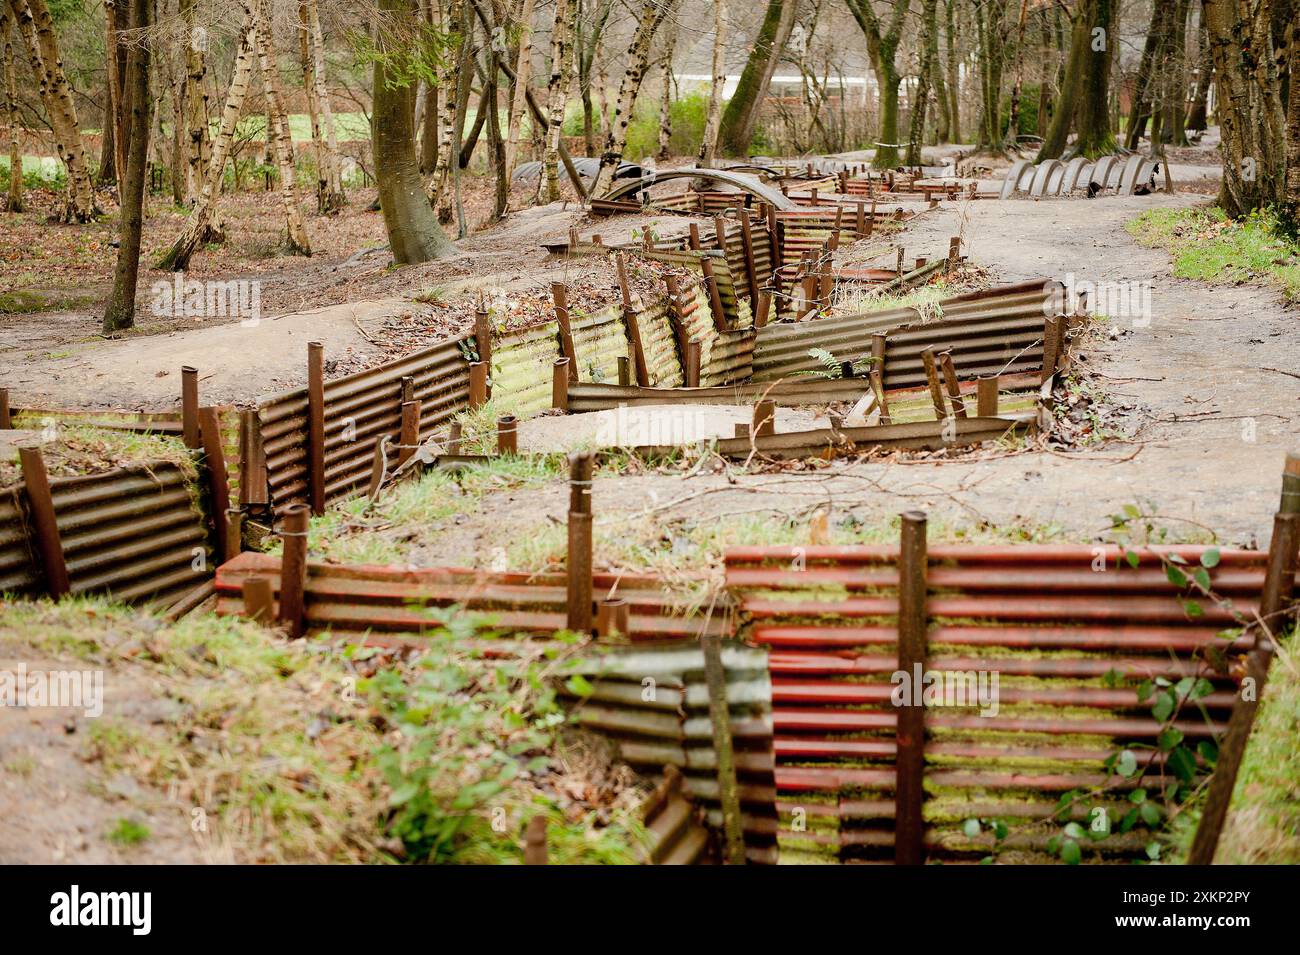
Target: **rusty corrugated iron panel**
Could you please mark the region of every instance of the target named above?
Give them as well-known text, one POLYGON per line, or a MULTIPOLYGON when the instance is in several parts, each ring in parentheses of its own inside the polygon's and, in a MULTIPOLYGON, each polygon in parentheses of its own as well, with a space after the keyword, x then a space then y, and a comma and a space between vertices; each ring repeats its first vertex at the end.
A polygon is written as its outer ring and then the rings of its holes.
POLYGON ((701 384, 705 387, 727 385, 747 380, 752 374, 752 359, 757 335, 753 329, 740 329, 731 332, 717 333, 709 353, 709 359, 701 374, 701 384))
POLYGON ((32 541, 22 490, 23 485, 0 489, 0 594, 9 593, 22 596, 39 592, 41 581, 39 565, 33 550, 32 541))
MULTIPOLYGON (((1206 675, 1215 688, 1203 701, 1210 719, 1190 715, 1177 725, 1191 739, 1206 739, 1223 728, 1235 694, 1228 670, 1207 670, 1198 653, 1247 650, 1218 636, 1232 616, 1216 605, 1190 616, 1160 563, 1161 553, 1197 563, 1205 547, 1140 550, 1139 568, 1128 567, 1119 548, 1055 545, 988 546, 935 545, 929 549, 929 668, 954 675, 996 670, 1002 679, 996 714, 980 715, 976 707, 927 708, 925 843, 931 857, 958 860, 985 856, 993 845, 988 831, 972 838, 962 830, 967 818, 1003 818, 1013 829, 998 851, 1029 861, 1049 861, 1047 828, 1017 830, 1018 822, 1051 819, 1061 792, 1107 784, 1108 790, 1073 813, 1080 820, 1096 805, 1118 804, 1142 781, 1108 778, 1102 762, 1121 746, 1131 746, 1158 771, 1164 756, 1147 748, 1160 727, 1134 689, 1141 680, 1206 675)), ((776 782, 782 798, 782 848, 866 860, 892 859, 893 781, 895 710, 890 700, 897 658, 898 552, 894 546, 834 547, 737 547, 726 552, 727 584, 739 600, 744 638, 771 647, 776 782), (790 830, 796 812, 809 821, 806 831, 790 830)), ((1222 549, 1211 585, 1248 617, 1263 585, 1266 554, 1222 549)), ((1138 854, 1150 837, 1138 831, 1085 846, 1085 853, 1120 861, 1138 854)))
POLYGON ((570 411, 576 413, 613 409, 621 405, 700 404, 752 404, 761 398, 773 399, 779 406, 827 405, 842 402, 854 402, 870 389, 865 378, 832 379, 816 376, 807 376, 780 382, 738 382, 718 386, 697 388, 663 387, 640 388, 633 386, 582 384, 569 386, 570 411))

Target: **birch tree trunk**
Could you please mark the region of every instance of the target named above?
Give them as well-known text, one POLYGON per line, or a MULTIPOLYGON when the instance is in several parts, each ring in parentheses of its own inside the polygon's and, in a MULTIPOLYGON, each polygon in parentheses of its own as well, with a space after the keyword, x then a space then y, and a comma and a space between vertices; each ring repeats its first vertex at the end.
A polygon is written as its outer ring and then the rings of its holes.
POLYGON ((10 0, 20 27, 28 39, 34 69, 41 78, 42 92, 55 136, 57 149, 68 173, 68 198, 61 217, 65 221, 88 222, 99 213, 88 171, 75 106, 64 70, 51 16, 44 0, 10 0))
POLYGON ((157 268, 184 272, 198 246, 208 239, 216 217, 217 201, 221 191, 225 163, 250 82, 254 57, 252 29, 246 16, 242 29, 241 38, 223 110, 221 126, 213 147, 202 190, 179 236, 158 262, 157 268))
POLYGON ((4 115, 8 130, 9 160, 10 178, 7 205, 7 211, 14 213, 24 212, 23 191, 22 158, 19 135, 19 107, 14 62, 17 55, 12 38, 11 27, 17 29, 11 9, 7 5, 0 7, 0 52, 4 54, 5 110, 4 115))
POLYGON ((119 230, 119 244, 112 291, 103 318, 102 329, 105 336, 133 326, 138 278, 142 228, 145 167, 149 134, 151 101, 149 88, 150 66, 149 42, 139 38, 151 25, 153 0, 130 0, 130 23, 135 36, 128 57, 127 77, 130 85, 131 127, 130 147, 124 172, 120 180, 121 208, 119 230))
POLYGON ((574 24, 577 10, 575 0, 554 0, 554 18, 551 37, 551 72, 547 90, 547 125, 545 146, 539 183, 538 202, 543 205, 560 199, 559 182, 559 150, 568 92, 572 77, 574 24))
POLYGON ((924 126, 929 103, 936 45, 936 22, 937 0, 923 0, 920 26, 921 34, 917 40, 921 53, 917 89, 911 103, 909 139, 906 161, 910 166, 919 166, 921 162, 921 145, 924 138, 924 126))
POLYGON ((279 170, 279 193, 286 224, 285 251, 290 254, 311 255, 311 248, 296 201, 295 186, 294 152, 280 89, 280 77, 270 26, 261 0, 245 0, 245 7, 253 27, 254 42, 262 78, 268 120, 274 135, 274 141, 279 170))
POLYGON ((704 168, 712 168, 714 161, 720 128, 723 96, 726 78, 726 0, 714 0, 714 38, 711 67, 712 79, 705 125, 697 163, 704 168))
POLYGON ((459 34, 464 0, 449 0, 442 17, 441 32, 458 37, 454 50, 447 50, 437 69, 437 83, 440 93, 438 141, 438 153, 433 177, 428 186, 428 197, 437 210, 439 224, 451 222, 453 216, 451 191, 448 187, 450 176, 450 164, 454 161, 452 143, 458 107, 457 85, 451 81, 456 71, 445 64, 453 59, 458 62, 462 59, 460 51, 467 39, 459 34))
POLYGON ((323 130, 324 140, 324 154, 322 158, 318 144, 318 167, 324 166, 323 186, 318 183, 318 209, 323 214, 331 214, 340 210, 347 202, 343 187, 336 126, 328 89, 323 34, 320 22, 317 0, 303 0, 301 9, 306 11, 306 25, 310 31, 312 58, 313 98, 323 130))
POLYGON ((672 132, 671 111, 673 71, 673 65, 677 36, 677 23, 674 17, 665 27, 661 65, 661 79, 658 145, 657 160, 668 160, 671 154, 670 148, 672 132))
POLYGON ((185 93, 186 156, 185 196, 187 204, 192 207, 198 201, 211 157, 211 141, 209 125, 206 61, 206 33, 195 24, 195 0, 181 0, 181 9, 186 22, 185 53, 186 70, 185 93))
POLYGON ((520 33, 519 48, 515 71, 515 82, 508 117, 507 141, 505 147, 505 166, 507 178, 512 174, 518 158, 526 107, 526 97, 530 75, 531 57, 531 25, 535 0, 523 0, 522 8, 518 18, 520 33))
POLYGON ((627 52, 627 65, 620 84, 610 131, 607 137, 598 173, 590 194, 596 198, 609 191, 626 146, 628 131, 635 102, 644 78, 654 37, 666 18, 675 14, 676 0, 641 0, 638 22, 627 52))

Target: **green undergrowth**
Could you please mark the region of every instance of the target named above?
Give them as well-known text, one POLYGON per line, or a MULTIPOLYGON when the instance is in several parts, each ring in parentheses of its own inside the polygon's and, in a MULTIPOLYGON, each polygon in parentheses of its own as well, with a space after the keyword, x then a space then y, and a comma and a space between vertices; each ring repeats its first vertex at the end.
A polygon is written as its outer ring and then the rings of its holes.
MULTIPOLYGON (((86 721, 82 758, 105 779, 125 774, 167 797, 162 810, 182 815, 210 862, 522 862, 523 833, 532 815, 547 816, 550 860, 556 863, 620 863, 633 861, 645 837, 634 809, 645 793, 626 769, 574 741, 580 737, 557 704, 552 677, 560 681, 576 644, 563 637, 542 641, 502 635, 515 652, 500 659, 483 651, 494 635, 463 614, 443 610, 412 655, 314 639, 292 641, 246 620, 195 613, 172 625, 141 611, 94 599, 74 598, 58 603, 0 602, 0 644, 7 656, 46 657, 104 671, 104 716, 86 721)), ((132 822, 105 837, 126 845, 146 839, 150 820, 122 812, 132 822)))
MULTIPOLYGON (((31 439, 22 441, 24 445, 39 445, 50 478, 69 477, 98 474, 122 467, 168 462, 176 465, 191 478, 196 474, 193 457, 177 437, 66 424, 58 416, 18 415, 14 421, 15 428, 38 432, 31 439)), ((16 446, 0 446, 0 488, 23 480, 16 446)))
POLYGON ((1149 210, 1128 223, 1125 228, 1141 245, 1168 249, 1174 258, 1174 276, 1203 281, 1218 285, 1238 285, 1260 278, 1281 289, 1288 301, 1300 301, 1300 247, 1284 238, 1273 215, 1261 211, 1239 221, 1229 220, 1220 208, 1197 209, 1162 208, 1149 210))

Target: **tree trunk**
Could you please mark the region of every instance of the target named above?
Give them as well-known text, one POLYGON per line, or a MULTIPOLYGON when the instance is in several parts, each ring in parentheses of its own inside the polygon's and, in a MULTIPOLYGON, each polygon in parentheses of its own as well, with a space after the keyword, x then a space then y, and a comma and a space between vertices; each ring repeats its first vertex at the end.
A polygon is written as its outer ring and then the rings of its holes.
POLYGON ((1041 162, 1047 159, 1060 158, 1065 151, 1073 124, 1083 82, 1082 71, 1089 55, 1088 50, 1091 39, 1088 5, 1094 0, 1081 0, 1076 12, 1071 34, 1070 50, 1064 67, 1064 77, 1050 127, 1035 162, 1041 162))
POLYGON ((481 92, 474 122, 459 148, 458 161, 459 168, 463 170, 468 168, 474 151, 486 125, 487 113, 485 106, 488 100, 487 82, 485 76, 480 76, 484 84, 482 92, 481 92))
POLYGON ((1155 66, 1163 38, 1166 33, 1172 1, 1163 3, 1153 3, 1151 18, 1135 82, 1133 99, 1127 126, 1126 148, 1136 150, 1146 127, 1153 98, 1155 66))
POLYGON ((185 193, 186 201, 191 207, 197 202, 211 157, 211 142, 209 126, 207 82, 204 34, 198 32, 195 23, 195 0, 181 0, 181 10, 186 22, 185 53, 186 69, 185 98, 186 152, 185 193))
MULTIPOLYGON (((439 225, 423 188, 414 150, 413 105, 414 85, 390 85, 384 65, 385 57, 375 58, 373 69, 373 100, 372 147, 379 198, 394 262, 399 265, 418 263, 445 256, 453 250, 453 246, 439 225)), ((398 24, 390 22, 412 15, 410 0, 379 0, 379 10, 388 20, 379 26, 377 37, 380 52, 386 52, 402 41, 392 35, 398 24)))
POLYGON ((917 45, 921 52, 916 93, 912 101, 911 109, 908 151, 906 159, 907 164, 914 167, 921 165, 921 146, 924 135, 925 120, 929 104, 934 58, 937 47, 936 20, 937 0, 923 0, 920 27, 921 34, 917 39, 917 45))
POLYGON ((796 20, 800 0, 769 0, 765 16, 736 88, 723 113, 718 140, 718 151, 727 156, 747 156, 753 138, 761 106, 796 20))
POLYGON ((99 213, 89 175, 71 88, 67 81, 51 16, 44 0, 11 0, 20 26, 30 43, 33 67, 42 79, 42 91, 55 136, 57 150, 68 171, 68 197, 62 216, 64 221, 88 222, 99 213))
POLYGON ((874 9, 872 0, 848 0, 850 11, 862 30, 867 43, 868 55, 878 84, 879 134, 873 164, 876 168, 889 169, 897 167, 900 160, 898 149, 898 85, 901 78, 896 59, 905 19, 911 0, 892 0, 891 18, 887 27, 883 29, 874 9))
POLYGON ((1016 149, 1019 134, 1020 116, 1020 104, 1023 85, 1024 59, 1024 42, 1027 17, 1028 0, 1022 0, 1019 14, 1015 55, 1015 73, 1009 103, 1009 120, 1003 143, 1005 149, 1016 149))
POLYGON ((251 24, 246 16, 241 28, 241 38, 223 111, 221 125, 217 138, 214 142, 203 188, 178 238, 158 262, 157 268, 184 272, 198 246, 208 239, 217 211, 217 201, 221 191, 225 164, 251 78, 254 54, 251 24))
POLYGON ((1077 110, 1075 155, 1094 158, 1112 153, 1116 147, 1109 110, 1109 81, 1116 34, 1114 27, 1115 0, 1086 0, 1084 6, 1088 14, 1088 40, 1082 65, 1083 75, 1077 110))
POLYGON ((711 168, 714 161, 721 118, 723 96, 726 82, 726 0, 713 0, 714 10, 714 36, 712 53, 711 86, 705 125, 698 157, 698 165, 704 168, 711 168))
MULTIPOLYGON (((951 130, 951 118, 950 103, 943 64, 939 54, 939 30, 936 16, 936 28, 931 37, 931 82, 934 93, 936 112, 935 144, 950 142, 951 130)), ((841 103, 845 99, 842 86, 841 103)))
POLYGON ((596 135, 595 110, 592 88, 594 66, 600 56, 600 50, 606 26, 613 9, 613 0, 599 0, 588 27, 584 8, 579 0, 573 0, 577 13, 574 27, 575 57, 583 116, 585 155, 593 158, 596 154, 596 135))
POLYGON ((279 70, 269 22, 261 0, 243 0, 253 26, 254 41, 262 76, 267 115, 273 134, 279 173, 279 193, 286 226, 284 249, 288 254, 311 255, 310 243, 296 202, 294 150, 281 95, 279 70))
POLYGON ((671 155, 672 118, 671 110, 673 81, 673 63, 679 26, 675 18, 671 18, 665 26, 661 64, 661 83, 659 113, 660 125, 658 135, 658 146, 656 158, 661 161, 669 159, 671 155))
POLYGON ((110 176, 101 168, 100 181, 105 184, 109 181, 117 182, 120 170, 124 172, 126 161, 127 138, 124 134, 125 113, 122 87, 124 80, 123 73, 120 67, 119 20, 116 0, 104 0, 105 11, 106 41, 105 70, 107 103, 104 120, 104 142, 107 147, 111 141, 111 162, 105 164, 113 170, 110 176))
POLYGON ((506 146, 506 172, 509 177, 518 161, 519 147, 522 138, 531 63, 531 25, 535 0, 523 0, 519 21, 520 35, 518 56, 516 60, 514 88, 508 118, 508 132, 506 146))
POLYGON ((559 149, 568 91, 571 79, 573 25, 576 15, 576 3, 572 0, 554 0, 554 17, 551 34, 550 63, 551 72, 547 88, 547 113, 548 122, 539 185, 538 202, 544 204, 556 201, 560 198, 559 185, 559 149))
POLYGON ((955 16, 954 6, 957 0, 946 0, 946 47, 947 59, 946 64, 948 72, 947 89, 949 99, 950 137, 953 143, 962 143, 960 103, 961 81, 957 51, 955 16))
POLYGON ((1190 0, 1178 0, 1173 17, 1173 30, 1164 73, 1165 80, 1163 93, 1164 103, 1163 141, 1178 147, 1189 145, 1186 135, 1186 96, 1187 80, 1186 57, 1186 27, 1190 9, 1190 0))
MULTIPOLYGON (((453 77, 458 77, 457 71, 445 65, 453 56, 458 64, 463 60, 462 52, 467 47, 468 39, 461 34, 456 49, 446 51, 437 71, 437 77, 441 103, 439 122, 438 153, 434 175, 428 190, 429 197, 437 211, 438 221, 444 225, 453 219, 453 208, 450 181, 451 166, 458 157, 453 155, 452 143, 457 117, 459 83, 453 83, 453 77)), ((464 0, 450 0, 443 13, 442 32, 450 35, 459 30, 464 0)))
MULTIPOLYGON (((130 86, 131 126, 130 146, 120 190, 121 206, 118 250, 113 287, 103 318, 103 334, 108 335, 133 326, 141 244, 145 169, 150 123, 151 100, 149 87, 150 61, 149 43, 137 39, 129 48, 127 75, 130 86)), ((130 23, 138 39, 150 27, 153 0, 130 0, 130 23)))
POLYGON ((493 222, 499 220, 506 214, 509 196, 509 181, 506 166, 505 148, 500 122, 498 99, 499 55, 494 48, 490 54, 486 100, 488 105, 487 126, 489 149, 491 156, 491 163, 495 176, 494 208, 492 218, 493 222))
POLYGON ((464 138, 464 129, 476 60, 474 33, 474 25, 468 6, 462 2, 459 9, 460 19, 457 28, 463 38, 460 47, 456 71, 457 81, 454 118, 452 132, 451 173, 452 187, 450 199, 457 223, 458 238, 464 238, 467 233, 467 224, 462 201, 460 156, 464 138))
POLYGON ((12 37, 11 26, 16 27, 11 9, 7 5, 0 7, 0 50, 4 56, 5 108, 4 118, 8 129, 9 164, 10 177, 6 211, 17 213, 24 211, 23 192, 23 173, 19 118, 19 104, 14 65, 17 54, 12 37))
POLYGON ((1293 19, 1289 28, 1290 33, 1289 42, 1290 50, 1288 104, 1286 127, 1287 142, 1286 147, 1286 177, 1284 198, 1281 209, 1281 225, 1293 240, 1300 239, 1300 20, 1293 19))
MULTIPOLYGON (((1186 124, 1187 128, 1194 131, 1204 131, 1208 124, 1207 108, 1208 104, 1208 95, 1213 75, 1213 61, 1203 18, 1198 30, 1199 44, 1197 82, 1186 124)), ((1294 68, 1291 75, 1295 76, 1294 68)))
POLYGON ((637 25, 627 52, 627 65, 621 81, 610 132, 607 137, 597 177, 591 191, 591 196, 601 196, 610 190, 617 167, 622 159, 635 102, 644 78, 654 37, 666 17, 675 15, 676 0, 641 0, 637 25))

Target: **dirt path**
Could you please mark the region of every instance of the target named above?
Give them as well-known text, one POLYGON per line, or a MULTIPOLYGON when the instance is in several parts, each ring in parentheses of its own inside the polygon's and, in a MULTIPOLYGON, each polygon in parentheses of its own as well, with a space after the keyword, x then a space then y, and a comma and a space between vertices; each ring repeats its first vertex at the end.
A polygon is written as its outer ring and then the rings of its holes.
MULTIPOLYGON (((125 773, 109 774, 87 757, 93 748, 92 737, 97 720, 128 722, 134 731, 147 735, 153 727, 172 718, 177 705, 156 688, 117 670, 108 670, 103 681, 103 715, 94 718, 77 709, 0 707, 0 864, 191 864, 209 861, 190 833, 188 810, 145 787, 125 773), (125 844, 108 838, 122 820, 130 820, 144 835, 138 842, 125 844)), ((18 663, 24 663, 27 673, 85 669, 97 665, 75 660, 56 660, 35 654, 30 646, 0 645, 0 671, 17 672, 18 663)))
MULTIPOLYGON (((1133 503, 1166 516, 1173 535, 1203 537, 1209 527, 1226 543, 1250 545, 1267 541, 1285 452, 1299 448, 1300 388, 1296 380, 1261 368, 1300 369, 1300 315, 1285 310, 1277 294, 1264 286, 1216 287, 1173 278, 1168 254, 1138 246, 1124 230, 1125 222, 1157 204, 1183 205, 1203 201, 1194 196, 1160 196, 1088 201, 979 201, 929 214, 915 222, 904 243, 918 252, 946 247, 948 237, 962 230, 971 260, 1006 281, 1073 273, 1078 281, 1151 283, 1151 320, 1148 328, 1122 321, 1119 339, 1091 341, 1080 350, 1082 367, 1117 401, 1131 406, 1123 425, 1135 440, 1111 440, 1091 451, 1067 454, 1036 451, 1005 455, 989 450, 948 462, 840 464, 816 474, 742 475, 731 485, 721 474, 624 476, 597 479, 594 490, 597 523, 616 529, 629 513, 648 511, 658 523, 680 518, 700 523, 761 508, 802 519, 816 505, 830 505, 832 523, 847 518, 876 526, 906 508, 924 508, 937 528, 978 528, 986 523, 1055 533, 1086 542, 1107 531, 1110 515, 1133 503), (664 506, 688 494, 693 499, 677 507, 664 506)), ((497 494, 491 501, 492 520, 457 523, 412 559, 428 564, 486 562, 491 553, 562 517, 565 497, 560 487, 497 494)))

